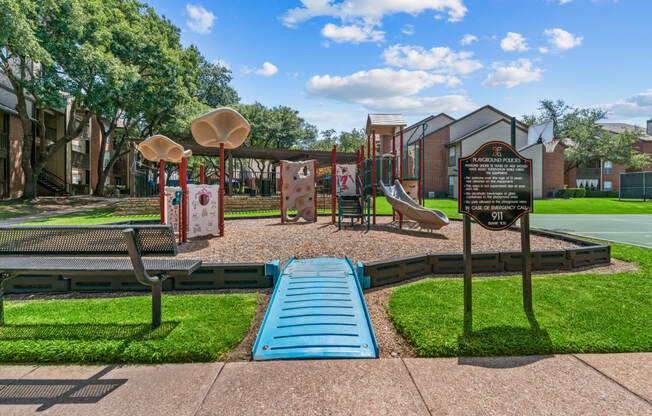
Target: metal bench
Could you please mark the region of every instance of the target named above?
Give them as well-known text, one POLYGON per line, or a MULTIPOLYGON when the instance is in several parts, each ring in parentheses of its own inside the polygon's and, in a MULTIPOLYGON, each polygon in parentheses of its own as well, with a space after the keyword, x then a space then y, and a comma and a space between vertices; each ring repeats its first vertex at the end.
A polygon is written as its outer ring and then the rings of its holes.
POLYGON ((0 256, 9 255, 103 255, 124 255, 128 253, 126 240, 123 235, 123 231, 128 228, 133 229, 137 247, 143 255, 177 255, 177 247, 172 226, 156 224, 140 225, 132 225, 124 224, 120 225, 57 226, 0 226, 0 256))
MULTIPOLYGON (((139 283, 152 287, 152 327, 158 327, 161 323, 161 302, 162 282, 166 277, 187 276, 199 268, 202 262, 198 260, 150 259, 143 259, 138 245, 139 241, 135 229, 129 228, 120 230, 129 258, 123 258, 63 257, 35 257, 31 256, 9 257, 0 257, 0 325, 4 325, 3 296, 3 282, 18 275, 36 272, 67 276, 92 273, 118 275, 135 275, 139 283)), ((68 245, 63 247, 62 254, 67 254, 72 247, 68 245)), ((49 247, 49 254, 57 254, 53 247, 49 247)))

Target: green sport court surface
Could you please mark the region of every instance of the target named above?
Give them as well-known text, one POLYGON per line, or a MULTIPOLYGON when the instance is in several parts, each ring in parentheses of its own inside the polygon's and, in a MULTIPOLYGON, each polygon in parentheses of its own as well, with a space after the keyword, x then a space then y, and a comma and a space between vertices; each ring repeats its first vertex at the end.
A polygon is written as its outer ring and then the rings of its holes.
POLYGON ((530 216, 530 223, 532 228, 536 228, 586 237, 641 246, 652 249, 652 215, 558 215, 538 214, 530 216))

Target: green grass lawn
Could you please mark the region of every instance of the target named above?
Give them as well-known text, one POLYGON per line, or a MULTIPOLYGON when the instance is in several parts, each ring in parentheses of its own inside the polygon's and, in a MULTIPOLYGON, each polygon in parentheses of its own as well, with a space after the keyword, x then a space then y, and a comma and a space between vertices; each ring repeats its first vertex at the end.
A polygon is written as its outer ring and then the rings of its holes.
POLYGON ((46 210, 42 208, 37 205, 25 202, 7 201, 5 202, 0 202, 0 220, 3 220, 11 218, 30 215, 40 213, 46 210))
POLYGON ((545 275, 533 276, 533 314, 525 314, 522 305, 521 276, 473 279, 473 304, 472 325, 465 317, 463 306, 463 279, 427 279, 395 289, 389 301, 390 314, 397 329, 411 344, 419 356, 427 357, 446 356, 487 356, 568 353, 652 351, 652 250, 619 244, 613 244, 612 257, 637 263, 641 269, 635 272, 602 275, 598 274, 581 274, 565 276, 545 275))
POLYGON ((19 225, 83 225, 102 224, 121 221, 134 220, 155 220, 160 219, 158 215, 124 216, 114 216, 114 208, 99 208, 93 210, 64 214, 59 216, 39 219, 21 224, 19 225))
MULTIPOLYGON (((607 198, 577 198, 573 199, 539 200, 534 202, 534 214, 652 214, 652 202, 628 202, 607 198)), ((99 224, 129 220, 144 220, 158 219, 159 215, 131 216, 115 216, 112 208, 102 208, 83 212, 71 213, 20 224, 24 225, 82 225, 99 224)), ((445 199, 432 199, 425 202, 426 207, 443 211, 449 218, 462 218, 457 212, 457 201, 445 199)), ((280 211, 258 211, 254 212, 244 212, 226 213, 224 217, 241 217, 265 215, 280 216, 280 211)), ((377 214, 392 214, 391 207, 384 197, 378 197, 376 202, 377 214)), ((320 209, 319 214, 330 214, 330 209, 320 209)))
POLYGON ((0 363, 126 363, 205 362, 218 360, 241 341, 249 328, 257 306, 257 294, 233 295, 164 295, 162 301, 162 325, 155 330, 151 330, 151 296, 144 296, 103 299, 32 301, 10 301, 5 303, 5 325, 0 327, 0 363))

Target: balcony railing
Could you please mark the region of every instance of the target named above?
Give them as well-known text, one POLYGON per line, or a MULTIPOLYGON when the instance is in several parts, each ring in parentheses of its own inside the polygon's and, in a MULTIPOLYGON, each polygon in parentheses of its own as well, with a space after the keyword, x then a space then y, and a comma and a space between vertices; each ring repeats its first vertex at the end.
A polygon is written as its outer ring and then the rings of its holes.
POLYGON ((577 170, 577 174, 576 178, 579 179, 600 179, 600 168, 578 168, 577 170))

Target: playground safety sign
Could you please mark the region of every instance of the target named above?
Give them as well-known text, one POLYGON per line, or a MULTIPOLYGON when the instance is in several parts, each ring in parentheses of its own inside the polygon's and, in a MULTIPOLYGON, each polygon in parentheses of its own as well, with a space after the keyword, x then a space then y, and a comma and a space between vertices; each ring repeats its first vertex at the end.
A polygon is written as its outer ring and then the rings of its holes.
POLYGON ((458 212, 472 216, 482 227, 491 230, 502 230, 508 228, 521 216, 532 211, 532 160, 523 157, 509 145, 503 142, 493 141, 485 144, 470 156, 459 159, 459 203, 458 212))

